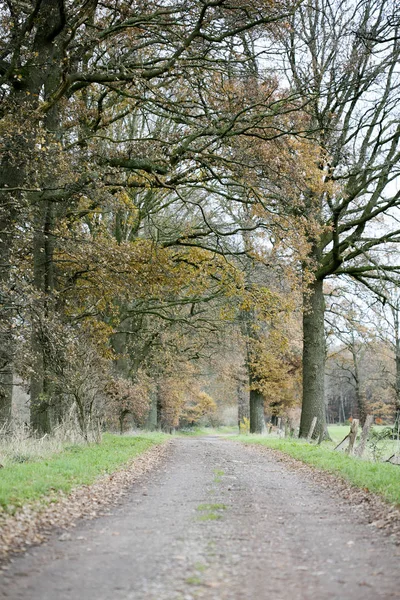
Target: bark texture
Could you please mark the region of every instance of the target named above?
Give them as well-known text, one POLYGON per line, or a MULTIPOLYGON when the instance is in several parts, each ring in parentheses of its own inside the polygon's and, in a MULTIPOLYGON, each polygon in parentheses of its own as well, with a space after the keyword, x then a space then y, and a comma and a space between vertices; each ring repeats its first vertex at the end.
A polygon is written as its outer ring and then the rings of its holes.
POLYGON ((327 438, 326 415, 324 395, 324 378, 326 349, 325 344, 324 317, 325 305, 322 280, 315 280, 309 287, 304 297, 303 328, 303 402, 299 436, 307 437, 313 418, 317 417, 317 423, 313 434, 313 438, 327 438))
POLYGON ((394 428, 396 435, 400 429, 400 329, 399 306, 397 306, 393 311, 394 324, 395 342, 395 360, 396 370, 395 393, 395 426, 394 428))
POLYGON ((151 395, 151 403, 149 408, 149 412, 145 424, 145 428, 151 431, 156 431, 158 424, 158 396, 154 391, 151 395))
POLYGON ((250 407, 249 402, 250 402, 248 389, 245 383, 240 380, 237 385, 238 409, 238 420, 239 432, 240 430, 240 424, 244 423, 244 419, 250 419, 250 407))
POLYGON ((250 433, 261 434, 265 432, 264 403, 264 398, 261 393, 256 390, 250 390, 250 433))
POLYGON ((51 202, 42 202, 37 208, 36 223, 33 250, 33 259, 34 281, 38 294, 38 304, 36 314, 41 316, 33 323, 32 348, 34 360, 34 372, 31 379, 31 427, 40 435, 51 432, 51 405, 55 404, 47 372, 49 368, 46 351, 47 341, 45 332, 48 315, 48 308, 49 294, 54 287, 53 264, 53 238, 52 234, 54 209, 51 202))
MULTIPOLYGON (((11 268, 12 264, 13 241, 16 233, 16 226, 17 218, 21 209, 21 194, 17 191, 11 193, 5 190, 12 188, 16 188, 23 183, 24 173, 24 152, 27 140, 24 134, 12 130, 3 136, 1 148, 0 177, 0 324, 0 427, 9 422, 11 417, 13 374, 13 322, 14 310, 12 294, 11 268)), ((16 94, 18 99, 21 94, 16 94)))

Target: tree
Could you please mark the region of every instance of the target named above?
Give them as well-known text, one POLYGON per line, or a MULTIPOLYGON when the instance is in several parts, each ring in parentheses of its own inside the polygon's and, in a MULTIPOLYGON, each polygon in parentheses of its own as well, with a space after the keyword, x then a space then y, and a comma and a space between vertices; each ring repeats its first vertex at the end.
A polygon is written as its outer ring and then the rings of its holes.
MULTIPOLYGON (((245 343, 245 359, 250 395, 250 433, 262 433, 265 429, 265 409, 272 406, 281 411, 296 403, 297 398, 295 382, 299 371, 299 362, 296 358, 294 322, 291 318, 295 310, 296 296, 287 279, 277 276, 278 267, 271 252, 263 251, 263 260, 253 252, 254 259, 245 258, 241 261, 244 266, 244 284, 238 308, 238 320, 245 343)), ((246 250, 250 254, 250 247, 246 250)))
POLYGON ((355 416, 360 419, 361 424, 363 425, 367 416, 368 412, 365 393, 365 382, 362 381, 361 368, 364 357, 374 338, 374 335, 370 328, 363 324, 360 308, 353 299, 342 298, 341 304, 335 303, 335 311, 331 310, 328 314, 326 320, 329 327, 329 334, 333 336, 340 344, 340 348, 333 349, 331 356, 344 373, 346 372, 351 384, 354 388, 356 411, 355 416))
POLYGON ((106 403, 105 414, 109 424, 114 426, 118 423, 121 435, 123 432, 127 418, 131 417, 135 425, 143 425, 146 417, 149 411, 150 399, 152 391, 150 379, 143 372, 139 372, 136 379, 135 383, 130 382, 126 379, 113 377, 106 386, 106 403))
POLYGON ((400 298, 398 286, 384 281, 380 291, 381 295, 379 301, 374 303, 371 308, 371 314, 375 323, 377 335, 390 349, 390 355, 394 363, 394 368, 390 378, 394 392, 395 427, 399 427, 400 419, 400 298))
POLYGON ((301 202, 293 211, 306 219, 313 219, 317 226, 309 240, 308 259, 303 263, 304 273, 311 273, 311 278, 305 277, 303 332, 304 341, 303 362, 303 403, 300 436, 306 436, 313 417, 318 417, 315 436, 327 436, 324 400, 324 373, 325 351, 324 322, 325 307, 323 286, 326 279, 334 276, 349 277, 371 288, 383 278, 396 278, 400 272, 395 256, 390 264, 381 262, 379 249, 384 245, 397 245, 400 233, 393 211, 399 206, 400 194, 392 184, 399 172, 398 77, 398 65, 400 48, 399 25, 395 2, 370 0, 355 3, 344 1, 332 2, 324 0, 299 5, 286 33, 278 32, 279 47, 284 50, 284 66, 289 84, 303 99, 303 107, 309 118, 304 131, 320 147, 317 163, 323 188, 319 193, 305 186, 300 193, 301 202))
MULTIPOLYGON (((0 318, 1 349, 0 416, 4 421, 10 414, 15 313, 13 255, 19 242, 19 231, 28 225, 32 233, 33 284, 43 311, 47 311, 54 292, 54 243, 60 216, 76 214, 83 218, 88 207, 95 208, 121 189, 130 188, 171 190, 181 199, 180 185, 207 190, 206 182, 216 177, 212 166, 220 151, 221 140, 252 130, 269 110, 269 93, 261 103, 232 111, 226 110, 222 119, 219 105, 211 103, 224 95, 224 86, 234 70, 249 59, 240 51, 242 33, 280 22, 291 11, 278 3, 269 5, 255 0, 244 7, 222 0, 200 3, 187 1, 168 3, 161 2, 100 4, 97 0, 87 3, 41 0, 26 4, 11 0, 3 7, 1 31, 0 87, 2 96, 1 128, 5 133, 2 144, 0 238, 1 269, 0 284, 2 307, 0 318), (124 126, 135 117, 139 116, 141 135, 132 137, 124 126), (175 123, 165 139, 164 120, 175 123), (117 123, 127 134, 122 139, 115 135, 117 123), (57 161, 37 160, 43 153, 46 158, 56 155, 57 161), (83 196, 88 200, 88 206, 77 210, 83 196)), ((34 401, 33 426, 44 433, 49 427, 46 399, 49 391, 41 373, 47 370, 38 332, 32 331, 32 342, 37 362, 31 376, 34 401)), ((183 231, 171 244, 187 244, 187 240, 216 234, 215 227, 207 226, 183 231)), ((118 239, 123 234, 118 214, 116 232, 118 239)))
POLYGON ((214 400, 210 395, 203 391, 195 390, 195 393, 192 392, 192 397, 187 405, 181 418, 181 421, 186 422, 191 425, 198 424, 205 420, 212 418, 216 411, 217 406, 214 400))

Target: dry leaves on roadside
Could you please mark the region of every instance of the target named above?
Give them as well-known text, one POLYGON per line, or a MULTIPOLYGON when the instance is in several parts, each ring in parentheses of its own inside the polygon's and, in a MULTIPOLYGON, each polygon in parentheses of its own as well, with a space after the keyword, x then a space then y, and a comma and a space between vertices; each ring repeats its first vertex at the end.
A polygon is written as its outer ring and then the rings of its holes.
POLYGON ((311 466, 304 463, 278 450, 269 448, 264 446, 254 446, 248 445, 247 448, 257 452, 268 453, 290 468, 297 471, 301 471, 301 475, 310 479, 319 486, 327 490, 332 494, 341 498, 352 506, 354 510, 367 520, 371 526, 385 531, 393 540, 398 545, 400 545, 400 509, 397 507, 386 502, 379 496, 367 490, 356 487, 352 485, 343 478, 311 466))
POLYGON ((0 561, 4 561, 11 553, 24 551, 30 546, 41 543, 46 539, 55 527, 63 529, 73 526, 79 518, 93 518, 105 513, 107 507, 117 504, 128 492, 132 484, 145 474, 157 466, 167 453, 168 444, 154 446, 136 458, 123 468, 109 475, 105 475, 96 480, 95 484, 79 486, 67 495, 62 493, 55 494, 47 505, 37 502, 25 505, 14 515, 0 515, 0 561))

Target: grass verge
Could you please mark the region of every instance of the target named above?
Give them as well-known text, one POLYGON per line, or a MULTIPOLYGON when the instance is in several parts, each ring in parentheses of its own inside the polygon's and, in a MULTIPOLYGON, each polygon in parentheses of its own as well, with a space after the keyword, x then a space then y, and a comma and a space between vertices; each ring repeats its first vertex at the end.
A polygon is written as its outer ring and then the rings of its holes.
POLYGON ((249 444, 257 444, 281 451, 300 461, 342 477, 350 483, 355 486, 380 495, 388 502, 400 505, 400 467, 387 463, 376 463, 348 456, 340 452, 333 451, 331 445, 328 447, 323 444, 319 445, 312 445, 302 440, 293 440, 270 438, 263 436, 249 435, 234 437, 238 441, 249 444))
POLYGON ((57 492, 68 493, 73 487, 93 483, 96 478, 107 473, 112 473, 135 457, 141 454, 155 444, 160 444, 169 437, 159 433, 147 433, 137 436, 121 436, 105 434, 101 444, 88 446, 78 445, 68 447, 63 451, 45 460, 28 462, 6 466, 0 470, 0 507, 8 513, 12 513, 19 507, 25 504, 39 499, 45 502, 49 502, 55 499, 57 492))
POLYGON ((194 426, 196 427, 185 428, 177 430, 176 434, 179 436, 200 436, 219 435, 223 434, 224 435, 234 435, 238 433, 238 427, 232 426, 220 426, 216 427, 204 426, 194 426))

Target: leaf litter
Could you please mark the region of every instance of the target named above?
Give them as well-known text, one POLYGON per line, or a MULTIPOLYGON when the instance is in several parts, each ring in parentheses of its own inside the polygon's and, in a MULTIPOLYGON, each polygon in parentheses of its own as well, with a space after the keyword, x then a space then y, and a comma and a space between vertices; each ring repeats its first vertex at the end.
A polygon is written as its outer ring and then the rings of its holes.
POLYGON ((279 450, 257 445, 257 446, 248 444, 246 447, 257 453, 267 453, 276 460, 283 463, 290 469, 300 472, 303 477, 313 481, 317 485, 337 497, 342 499, 346 504, 350 504, 353 510, 366 520, 370 526, 381 530, 388 535, 396 545, 400 545, 400 506, 391 504, 382 499, 379 495, 371 492, 365 488, 356 487, 338 475, 333 474, 304 463, 290 456, 279 450))
POLYGON ((43 543, 56 528, 61 529, 59 540, 64 541, 71 539, 71 534, 66 530, 75 526, 77 521, 81 519, 92 519, 106 514, 112 506, 118 505, 129 492, 131 486, 147 473, 159 465, 166 454, 170 442, 154 446, 113 473, 101 476, 92 485, 82 485, 75 488, 69 493, 58 492, 45 499, 45 503, 41 500, 26 504, 11 515, 0 511, 0 569, 7 569, 7 559, 14 553, 20 553, 26 551, 29 547, 43 543))

